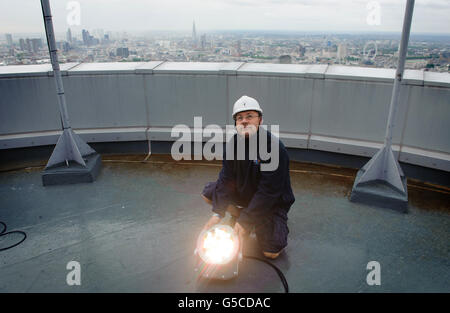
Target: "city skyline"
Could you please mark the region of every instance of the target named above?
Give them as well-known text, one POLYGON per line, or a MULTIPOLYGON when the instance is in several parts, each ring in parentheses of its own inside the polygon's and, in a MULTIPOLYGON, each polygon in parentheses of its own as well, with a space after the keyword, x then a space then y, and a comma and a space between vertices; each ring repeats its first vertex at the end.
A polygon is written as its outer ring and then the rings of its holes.
MULTIPOLYGON (((328 0, 304 1, 286 0, 225 0, 191 1, 167 0, 163 2, 130 0, 125 6, 123 0, 82 0, 78 1, 53 1, 52 14, 55 27, 55 36, 60 62, 123 62, 156 60, 190 62, 244 62, 314 64, 337 64, 386 68, 394 68, 401 32, 405 1, 370 0, 334 1, 328 0), (295 20, 309 26, 296 28, 292 18, 299 12, 308 16, 303 19, 297 16, 295 20), (219 11, 221 16, 212 24, 208 24, 208 19, 219 11), (144 21, 145 26, 138 30, 132 28, 144 21), (174 19, 178 20, 166 29, 161 29, 174 19), (221 25, 229 29, 210 29, 221 25), (114 27, 107 27, 111 21, 115 22, 114 27), (222 24, 221 19, 227 19, 227 25, 222 24), (161 23, 160 17, 164 17, 168 20, 161 23), (346 30, 350 25, 355 26, 350 30, 346 30), (261 12, 270 8, 270 12, 261 12), (279 22, 275 27, 273 21, 279 22)), ((408 49, 406 68, 450 72, 450 33, 441 31, 450 29, 449 18, 442 19, 442 15, 450 14, 450 4, 442 0, 417 0, 408 49), (428 27, 439 24, 439 28, 428 27), (430 14, 422 18, 428 10, 430 14)), ((32 33, 14 31, 6 32, 0 39, 0 65, 38 64, 50 62, 45 47, 46 40, 42 17, 36 19, 35 12, 40 12, 39 1, 17 0, 26 4, 16 20, 16 24, 22 21, 32 9, 36 27, 32 33)), ((0 26, 8 24, 0 18, 0 26)), ((14 12, 14 4, 7 9, 14 12)), ((0 28, 0 33, 8 28, 0 28)), ((0 17, 3 12, 0 5, 0 17)), ((7 16, 12 19, 14 13, 7 16)))
MULTIPOLYGON (((354 66, 365 66, 381 68, 394 68, 399 41, 399 36, 391 34, 364 35, 358 34, 334 34, 330 35, 290 32, 292 33, 253 31, 209 32, 197 34, 194 20, 191 34, 171 32, 143 36, 130 33, 112 32, 104 29, 84 30, 78 35, 69 28, 63 36, 56 36, 60 62, 142 62, 156 60, 186 62, 228 62, 322 64, 338 64, 354 66)), ((450 43, 449 36, 416 35, 411 36, 406 65, 407 69, 420 69, 444 72, 450 72, 450 43)), ((0 43, 0 65, 38 64, 49 63, 48 53, 43 44, 45 38, 30 38, 6 34, 4 44, 0 43)))

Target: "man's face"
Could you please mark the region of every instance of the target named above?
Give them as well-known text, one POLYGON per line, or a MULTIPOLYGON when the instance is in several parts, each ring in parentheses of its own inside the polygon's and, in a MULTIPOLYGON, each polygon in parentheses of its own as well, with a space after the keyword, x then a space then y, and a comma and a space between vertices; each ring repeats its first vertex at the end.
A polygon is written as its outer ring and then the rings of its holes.
POLYGON ((244 112, 237 113, 235 117, 236 123, 236 128, 239 135, 247 137, 254 135, 257 131, 260 124, 263 118, 259 116, 259 112, 255 111, 244 111, 244 112))

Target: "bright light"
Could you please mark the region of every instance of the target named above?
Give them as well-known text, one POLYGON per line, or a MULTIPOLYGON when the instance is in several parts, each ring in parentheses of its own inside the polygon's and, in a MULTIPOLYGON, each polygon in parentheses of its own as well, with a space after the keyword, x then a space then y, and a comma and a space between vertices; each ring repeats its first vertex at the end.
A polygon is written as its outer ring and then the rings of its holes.
POLYGON ((233 258, 237 251, 238 244, 235 236, 232 231, 232 229, 224 226, 217 226, 219 227, 214 227, 203 234, 203 241, 200 246, 200 254, 204 260, 208 263, 219 264, 223 264, 229 262, 233 258))

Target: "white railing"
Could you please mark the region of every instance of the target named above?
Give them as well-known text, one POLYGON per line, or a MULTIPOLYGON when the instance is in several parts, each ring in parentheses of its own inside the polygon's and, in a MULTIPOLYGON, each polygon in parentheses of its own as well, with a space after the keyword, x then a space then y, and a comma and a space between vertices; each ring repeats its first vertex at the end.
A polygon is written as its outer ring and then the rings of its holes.
MULTIPOLYGON (((141 141, 174 141, 170 134, 173 126, 183 124, 193 127, 194 116, 203 116, 203 127, 210 124, 232 125, 231 112, 233 102, 243 94, 257 98, 264 111, 264 124, 279 124, 281 139, 287 147, 318 150, 371 157, 383 142, 395 70, 329 65, 266 64, 244 63, 187 63, 154 61, 139 63, 76 63, 60 64, 72 128, 88 142, 141 141)), ((450 74, 410 70, 406 70, 393 139, 393 148, 400 161, 446 171, 450 170, 450 74)), ((56 144, 61 128, 55 88, 50 64, 43 65, 9 66, 0 67, 0 149, 56 144)))

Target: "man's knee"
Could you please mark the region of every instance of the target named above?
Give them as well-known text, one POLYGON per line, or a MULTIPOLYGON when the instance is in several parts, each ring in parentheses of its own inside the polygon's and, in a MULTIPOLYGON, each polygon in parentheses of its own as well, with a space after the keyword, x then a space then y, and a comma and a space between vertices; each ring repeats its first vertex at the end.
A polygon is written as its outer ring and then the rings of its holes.
POLYGON ((273 216, 267 218, 257 226, 257 236, 261 239, 263 251, 264 256, 271 259, 275 259, 279 257, 283 250, 287 245, 287 239, 289 231, 287 224, 287 217, 283 215, 278 214, 274 214, 273 216))

